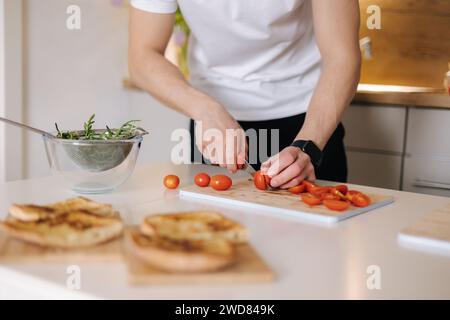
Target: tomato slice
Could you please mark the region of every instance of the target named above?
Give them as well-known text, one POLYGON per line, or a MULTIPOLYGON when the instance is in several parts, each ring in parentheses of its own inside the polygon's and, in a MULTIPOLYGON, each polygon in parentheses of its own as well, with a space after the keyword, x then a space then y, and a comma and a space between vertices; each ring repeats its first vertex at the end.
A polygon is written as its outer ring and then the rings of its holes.
POLYGON ((339 200, 323 200, 323 203, 328 209, 336 211, 344 211, 348 209, 350 205, 348 202, 339 200))
POLYGON ((318 187, 313 183, 309 181, 305 180, 303 181, 303 185, 305 185, 306 191, 309 192, 316 187, 318 187))
POLYGON ((336 185, 338 186, 334 186, 333 188, 339 191, 341 194, 346 195, 348 191, 348 187, 345 185, 336 185))
POLYGON ((354 206, 359 207, 365 207, 369 205, 370 205, 371 201, 370 197, 362 193, 358 193, 358 194, 353 195, 351 201, 354 206))
POLYGON ((321 194, 321 199, 324 200, 341 200, 341 197, 335 194, 331 193, 325 193, 321 194))
POLYGON ((316 186, 312 188, 311 187, 310 193, 318 197, 322 197, 322 195, 330 192, 331 188, 332 187, 324 186, 316 186))
POLYGON ((322 199, 319 198, 312 194, 308 193, 304 193, 300 195, 302 196, 301 197, 302 201, 310 206, 314 206, 319 205, 322 203, 322 199))
POLYGON ((288 189, 289 192, 295 194, 299 194, 304 192, 306 188, 306 187, 303 183, 299 185, 298 186, 292 187, 288 189))

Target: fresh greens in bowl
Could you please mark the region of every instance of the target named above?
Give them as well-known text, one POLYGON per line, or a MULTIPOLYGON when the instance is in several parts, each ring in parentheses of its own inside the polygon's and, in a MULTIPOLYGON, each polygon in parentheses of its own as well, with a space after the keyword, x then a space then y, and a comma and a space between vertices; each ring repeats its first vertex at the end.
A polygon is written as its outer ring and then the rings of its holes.
POLYGON ((140 134, 145 133, 145 131, 137 127, 136 123, 141 120, 131 120, 126 122, 116 129, 112 129, 107 126, 106 125, 106 129, 96 130, 92 128, 95 122, 95 114, 92 114, 89 119, 85 122, 83 126, 83 130, 77 131, 61 131, 56 122, 55 125, 57 132, 57 138, 61 139, 74 140, 126 140, 131 139, 140 134))
POLYGON ((95 117, 95 113, 83 124, 83 130, 75 131, 61 131, 55 122, 57 132, 56 139, 49 140, 49 143, 54 141, 61 145, 66 154, 77 167, 92 172, 104 172, 119 167, 129 155, 133 148, 139 149, 142 138, 147 132, 143 129, 136 126, 137 120, 131 120, 126 122, 117 129, 112 129, 106 126, 106 129, 94 129, 95 117))

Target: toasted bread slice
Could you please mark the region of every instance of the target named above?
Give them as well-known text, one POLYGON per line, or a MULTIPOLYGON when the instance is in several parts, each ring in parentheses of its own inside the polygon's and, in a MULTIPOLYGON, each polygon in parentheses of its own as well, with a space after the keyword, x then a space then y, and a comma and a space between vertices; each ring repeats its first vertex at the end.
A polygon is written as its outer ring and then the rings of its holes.
POLYGON ((49 218, 53 218, 57 215, 73 211, 77 211, 84 210, 93 215, 104 216, 113 216, 116 214, 111 205, 98 203, 83 197, 78 197, 48 205, 42 206, 30 204, 21 205, 19 204, 14 204, 10 206, 9 212, 11 216, 19 220, 27 222, 44 220, 49 218))
POLYGON ((24 221, 11 217, 7 218, 4 222, 0 222, 0 230, 2 230, 12 237, 45 247, 70 248, 75 248, 93 246, 107 241, 117 237, 122 233, 123 228, 123 224, 121 220, 118 216, 110 217, 100 217, 84 210, 62 213, 36 221, 24 221))
POLYGON ((191 212, 187 212, 171 214, 155 215, 145 218, 140 227, 140 230, 142 234, 152 237, 158 236, 175 240, 211 240, 215 238, 220 238, 225 239, 234 244, 240 244, 248 241, 248 233, 246 228, 234 221, 228 219, 218 213, 210 211, 195 211, 191 212))
POLYGON ((235 248, 229 241, 220 238, 216 238, 205 240, 177 240, 156 236, 146 236, 136 229, 128 231, 127 240, 130 251, 140 259, 144 263, 152 267, 169 272, 195 273, 196 272, 211 272, 219 270, 228 266, 235 261, 235 248))

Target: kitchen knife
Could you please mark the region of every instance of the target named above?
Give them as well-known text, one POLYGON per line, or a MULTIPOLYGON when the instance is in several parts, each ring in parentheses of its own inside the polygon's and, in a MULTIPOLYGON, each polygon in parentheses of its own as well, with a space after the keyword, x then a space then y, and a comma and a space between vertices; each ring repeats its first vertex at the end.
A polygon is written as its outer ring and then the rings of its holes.
MULTIPOLYGON (((245 160, 243 170, 247 172, 248 174, 252 176, 252 179, 257 171, 249 164, 247 160, 245 160)), ((272 191, 276 190, 269 185, 267 187, 268 190, 272 191)))

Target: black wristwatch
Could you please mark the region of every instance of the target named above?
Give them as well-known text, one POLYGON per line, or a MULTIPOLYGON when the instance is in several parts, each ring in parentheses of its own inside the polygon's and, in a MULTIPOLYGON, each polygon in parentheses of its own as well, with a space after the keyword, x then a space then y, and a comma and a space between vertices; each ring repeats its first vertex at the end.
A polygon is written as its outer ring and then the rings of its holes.
POLYGON ((312 162, 314 166, 318 167, 321 164, 323 155, 322 151, 320 149, 313 141, 309 140, 296 140, 290 145, 300 149, 310 157, 312 162))

